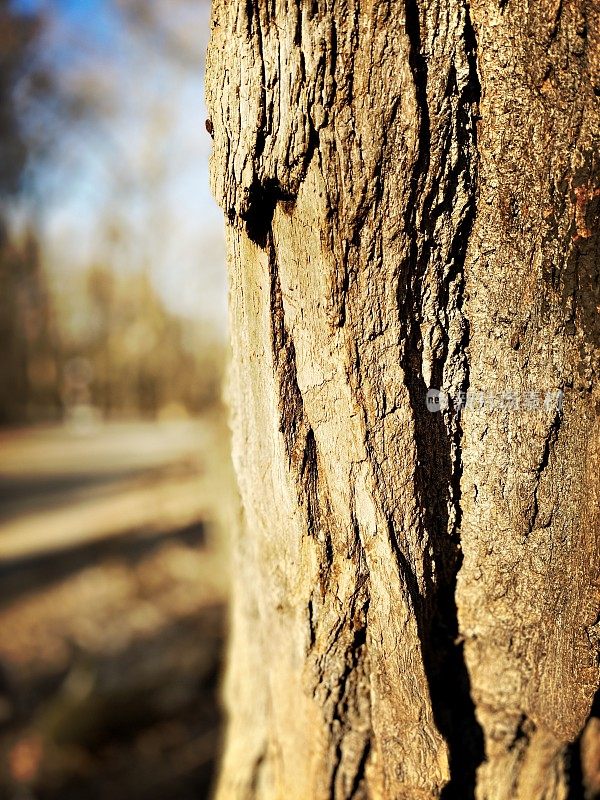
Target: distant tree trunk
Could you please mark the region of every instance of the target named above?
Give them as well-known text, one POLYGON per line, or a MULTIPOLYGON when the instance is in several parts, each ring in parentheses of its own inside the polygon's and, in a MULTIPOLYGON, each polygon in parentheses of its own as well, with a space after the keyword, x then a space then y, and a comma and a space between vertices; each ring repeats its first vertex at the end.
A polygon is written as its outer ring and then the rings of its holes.
POLYGON ((600 431, 600 313, 598 213, 600 202, 600 7, 595 0, 472 0, 214 0, 208 74, 213 190, 226 213, 233 354, 231 386, 234 457, 245 514, 236 545, 232 640, 227 685, 229 725, 218 797, 311 800, 330 798, 545 800, 582 796, 577 740, 589 716, 598 682, 600 431), (449 408, 431 414, 425 399, 430 388, 448 393, 449 408), (484 409, 468 407, 484 391, 484 409))

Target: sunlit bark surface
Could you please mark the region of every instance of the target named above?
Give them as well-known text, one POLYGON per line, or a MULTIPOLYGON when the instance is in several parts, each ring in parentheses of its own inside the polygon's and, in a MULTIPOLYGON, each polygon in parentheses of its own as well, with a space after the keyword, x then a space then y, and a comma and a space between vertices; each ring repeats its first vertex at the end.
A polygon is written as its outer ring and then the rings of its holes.
POLYGON ((598 683, 600 316, 598 213, 600 204, 600 8, 595 0, 472 0, 246 0, 214 0, 208 74, 209 129, 213 130, 212 188, 226 215, 233 352, 231 395, 234 456, 244 510, 235 550, 235 591, 227 691, 229 726, 219 786, 219 800, 431 799, 546 800, 582 796, 578 738, 588 719, 598 683), (448 408, 432 413, 425 400, 432 387, 448 394, 448 408))

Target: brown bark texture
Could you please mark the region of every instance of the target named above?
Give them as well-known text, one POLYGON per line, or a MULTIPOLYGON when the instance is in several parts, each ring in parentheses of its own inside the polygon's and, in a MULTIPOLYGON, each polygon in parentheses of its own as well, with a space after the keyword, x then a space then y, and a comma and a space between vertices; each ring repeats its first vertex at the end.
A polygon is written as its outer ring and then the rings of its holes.
POLYGON ((353 798, 404 800, 555 800, 582 796, 597 725, 588 726, 584 759, 581 741, 598 686, 600 317, 599 258, 600 158, 600 3, 590 0, 214 0, 208 63, 209 128, 214 137, 210 182, 226 218, 232 343, 231 396, 234 457, 244 512, 235 546, 232 634, 226 688, 229 723, 218 792, 219 800, 349 800, 353 798), (447 392, 450 406, 433 414, 425 401, 429 388, 447 392), (484 408, 460 406, 461 393, 487 398, 484 408), (540 396, 562 391, 564 404, 537 402, 540 396))

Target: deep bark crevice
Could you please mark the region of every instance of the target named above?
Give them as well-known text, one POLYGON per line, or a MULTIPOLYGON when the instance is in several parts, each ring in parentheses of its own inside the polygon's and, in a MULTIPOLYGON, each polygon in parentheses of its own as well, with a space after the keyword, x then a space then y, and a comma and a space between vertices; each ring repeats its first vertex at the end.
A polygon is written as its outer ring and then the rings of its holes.
POLYGON ((421 182, 424 178, 429 165, 430 137, 430 126, 429 107, 427 97, 427 62, 422 52, 420 20, 417 0, 406 0, 405 9, 405 29, 409 43, 409 53, 408 58, 413 80, 417 105, 419 113, 419 122, 418 139, 419 143, 418 156, 415 162, 411 179, 411 188, 405 221, 414 228, 418 198, 418 190, 421 182))
POLYGON ((310 437, 312 432, 305 416, 303 400, 298 384, 297 376, 295 348, 286 326, 277 259, 277 254, 270 226, 271 222, 269 217, 269 226, 266 231, 265 246, 267 250, 270 282, 271 342, 278 392, 279 430, 283 434, 286 453, 289 468, 298 479, 308 473, 308 469, 316 469, 316 464, 308 464, 307 459, 310 455, 310 437))
POLYGON ((266 754, 263 750, 254 761, 249 782, 249 790, 251 794, 250 796, 253 797, 257 795, 260 782, 260 774, 266 762, 266 754))
MULTIPOLYGON (((532 510, 528 525, 527 535, 532 533, 537 523, 539 514, 539 490, 543 475, 548 466, 551 453, 557 442, 562 422, 562 409, 559 408, 547 432, 541 457, 536 469, 535 478, 535 483, 532 495, 532 510)), ((547 522, 544 527, 549 527, 547 522)))
POLYGON ((594 697, 588 718, 579 736, 567 748, 566 754, 567 784, 568 789, 567 800, 597 800, 598 792, 589 791, 585 784, 585 778, 582 766, 582 739, 586 726, 591 718, 600 718, 600 689, 598 689, 594 697))
POLYGON ((409 58, 419 113, 419 150, 415 163, 405 220, 410 249, 399 279, 398 306, 405 321, 402 363, 414 418, 414 441, 418 453, 415 485, 422 507, 423 538, 431 544, 432 556, 426 556, 426 592, 422 597, 404 555, 399 557, 400 565, 412 594, 435 721, 448 745, 451 777, 440 796, 446 800, 466 800, 475 796, 476 772, 484 757, 483 733, 476 717, 459 631, 455 593, 458 572, 462 563, 460 544, 462 455, 461 451, 462 433, 459 412, 451 407, 445 416, 428 412, 425 400, 428 388, 423 377, 422 288, 426 273, 436 256, 436 223, 442 215, 450 215, 461 179, 468 199, 446 255, 447 270, 438 287, 438 304, 447 319, 456 314, 461 322, 462 335, 450 351, 450 337, 446 329, 442 349, 436 355, 431 374, 431 386, 442 388, 445 364, 449 358, 460 357, 461 391, 466 392, 469 382, 467 351, 470 327, 463 311, 465 258, 476 211, 476 114, 481 90, 476 67, 476 43, 467 5, 464 9, 463 43, 470 73, 466 86, 458 87, 455 66, 450 64, 447 94, 460 96, 455 120, 444 136, 447 143, 454 135, 458 144, 458 158, 452 163, 444 152, 441 167, 445 172, 432 178, 429 191, 424 192, 430 167, 431 129, 432 124, 427 96, 428 68, 422 49, 418 6, 411 0, 406 6, 406 30, 411 45, 409 58), (438 185, 443 180, 445 187, 441 202, 437 201, 438 185), (448 507, 453 508, 453 519, 449 516, 448 507))
POLYGON ((350 799, 355 796, 364 777, 364 772, 370 746, 370 736, 365 736, 362 752, 356 762, 352 779, 350 793, 344 792, 341 796, 337 789, 338 774, 344 762, 343 755, 343 746, 345 734, 349 732, 347 720, 348 703, 356 691, 357 683, 364 668, 364 661, 367 637, 367 630, 366 619, 369 602, 366 598, 361 611, 360 618, 353 631, 351 641, 345 655, 345 668, 338 680, 338 697, 331 722, 331 731, 337 730, 335 752, 329 787, 329 797, 333 800, 338 800, 339 796, 350 799))
POLYGON ((257 181, 248 189, 246 210, 240 216, 245 223, 246 231, 249 237, 255 244, 264 249, 266 248, 269 234, 271 230, 274 212, 278 202, 293 203, 295 199, 293 195, 284 190, 276 180, 269 180, 262 184, 257 181))
POLYGON ((366 767, 371 750, 371 744, 370 739, 366 739, 364 747, 348 797, 348 800, 358 800, 359 796, 361 798, 366 796, 364 793, 364 783, 366 767))
POLYGON ((566 756, 567 784, 568 789, 567 800, 590 800, 586 794, 583 782, 583 775, 581 763, 580 742, 579 737, 574 744, 568 747, 566 756))

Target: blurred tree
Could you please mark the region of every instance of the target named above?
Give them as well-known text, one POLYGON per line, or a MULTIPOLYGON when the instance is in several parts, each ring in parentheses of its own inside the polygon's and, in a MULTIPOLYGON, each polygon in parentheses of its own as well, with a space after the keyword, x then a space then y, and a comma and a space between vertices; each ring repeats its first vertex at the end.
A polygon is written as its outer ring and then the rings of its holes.
MULTIPOLYGON (((0 0, 0 194, 3 199, 18 190, 22 171, 27 157, 27 151, 15 107, 14 88, 17 78, 23 69, 25 56, 29 47, 39 28, 39 21, 36 17, 16 13, 10 0, 0 0)), ((0 241, 5 238, 5 231, 0 230, 0 241)))
POLYGON ((191 325, 167 311, 146 272, 116 273, 106 266, 97 265, 77 277, 71 286, 71 291, 58 297, 61 325, 61 357, 66 366, 61 386, 63 403, 68 413, 76 412, 78 406, 90 404, 99 409, 104 417, 141 415, 152 418, 164 411, 192 414, 200 412, 213 404, 219 395, 223 357, 222 344, 203 326, 191 325))
POLYGON ((58 363, 56 326, 45 273, 42 267, 37 240, 31 232, 27 232, 19 242, 6 236, 0 248, 0 355, 0 425, 28 420, 53 419, 58 416, 60 408, 57 379, 58 375, 58 363))
POLYGON ((10 235, 10 210, 20 189, 22 176, 29 152, 19 118, 15 96, 15 86, 26 67, 28 51, 40 30, 41 20, 38 16, 19 13, 8 0, 0 0, 0 340, 2 344, 0 351, 0 423, 16 422, 24 418, 55 415, 58 408, 56 389, 57 368, 51 307, 48 289, 35 236, 30 228, 18 237, 10 235))
MULTIPOLYGON (((116 135, 111 125, 121 86, 106 68, 106 53, 90 27, 65 58, 56 43, 63 43, 58 5, 41 4, 38 11, 23 13, 9 0, 0 0, 1 118, 0 189, 0 329, 3 345, 0 355, 0 424, 54 418, 63 411, 68 415, 94 407, 105 416, 142 414, 153 417, 164 409, 195 414, 218 398, 223 346, 207 327, 191 319, 184 319, 167 310, 150 277, 152 266, 166 239, 170 219, 165 197, 173 164, 164 146, 172 116, 161 92, 152 102, 152 87, 141 108, 126 111, 144 130, 134 151, 116 135), (66 265, 73 244, 66 239, 54 272, 39 237, 48 207, 82 178, 79 149, 95 151, 107 172, 89 255, 73 269, 66 265), (140 235, 139 218, 146 219, 146 234, 140 235), (21 226, 11 224, 20 217, 26 221, 21 226)), ((113 0, 102 6, 117 26, 112 34, 121 44, 123 35, 150 41, 172 67, 172 77, 195 71, 201 62, 195 36, 185 21, 194 7, 188 0, 142 4, 132 0, 113 0)))

